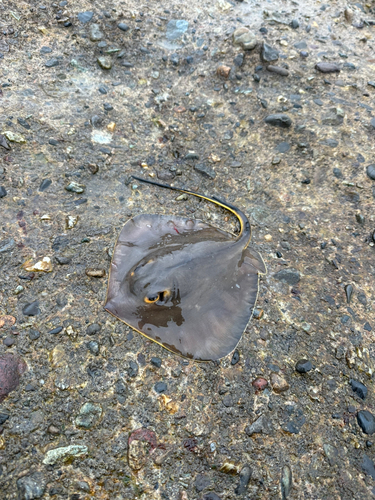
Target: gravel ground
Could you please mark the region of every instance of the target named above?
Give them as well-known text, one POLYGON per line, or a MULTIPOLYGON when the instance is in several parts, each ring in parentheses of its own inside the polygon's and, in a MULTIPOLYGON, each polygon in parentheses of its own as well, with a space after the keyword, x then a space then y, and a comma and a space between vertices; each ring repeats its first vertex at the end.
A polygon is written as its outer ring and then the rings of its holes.
POLYGON ((168 499, 172 500, 285 499, 367 499, 375 497, 374 394, 374 296, 375 100, 374 3, 314 2, 196 1, 66 1, 51 3, 3 1, 0 5, 0 269, 0 499, 168 499), (103 310, 110 261, 117 235, 129 217, 143 213, 174 214, 202 219, 231 232, 238 231, 235 218, 212 204, 134 181, 132 174, 222 197, 248 214, 253 230, 253 243, 267 264, 268 274, 261 279, 257 310, 234 353, 216 363, 196 363, 182 359, 135 333, 103 310))

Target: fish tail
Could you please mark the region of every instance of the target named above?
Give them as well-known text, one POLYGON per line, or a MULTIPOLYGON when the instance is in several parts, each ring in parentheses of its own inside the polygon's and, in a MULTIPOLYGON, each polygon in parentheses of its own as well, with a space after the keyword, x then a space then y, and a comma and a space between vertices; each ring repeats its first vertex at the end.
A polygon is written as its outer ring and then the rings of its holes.
POLYGON ((195 196, 204 199, 213 203, 226 209, 232 213, 236 216, 240 223, 240 233, 237 241, 246 242, 244 246, 246 248, 250 242, 251 234, 251 228, 250 223, 248 219, 244 213, 235 206, 229 203, 214 196, 210 197, 200 194, 196 192, 184 189, 171 186, 167 184, 163 184, 158 182, 144 179, 133 175, 132 177, 137 180, 141 182, 176 191, 181 192, 195 196))

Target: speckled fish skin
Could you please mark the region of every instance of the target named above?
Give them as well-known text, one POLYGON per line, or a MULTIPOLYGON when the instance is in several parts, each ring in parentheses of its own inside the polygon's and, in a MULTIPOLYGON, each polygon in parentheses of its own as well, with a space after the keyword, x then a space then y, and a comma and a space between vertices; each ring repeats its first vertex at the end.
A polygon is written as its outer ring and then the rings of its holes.
POLYGON ((224 357, 236 347, 252 314, 258 291, 258 274, 266 272, 265 266, 259 254, 247 246, 250 238, 250 226, 244 215, 235 209, 244 219, 243 230, 237 239, 230 234, 197 220, 157 215, 139 215, 129 220, 122 229, 116 245, 112 261, 105 309, 112 314, 144 335, 172 351, 185 357, 203 361, 214 360, 224 357), (168 291, 162 299, 152 303, 145 303, 145 297, 152 297, 168 291))

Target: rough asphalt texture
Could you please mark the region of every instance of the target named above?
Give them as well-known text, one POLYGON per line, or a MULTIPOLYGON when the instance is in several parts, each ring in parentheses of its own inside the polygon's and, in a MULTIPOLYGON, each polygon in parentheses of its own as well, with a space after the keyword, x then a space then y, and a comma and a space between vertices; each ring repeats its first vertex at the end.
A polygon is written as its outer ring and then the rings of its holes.
POLYGON ((0 5, 0 277, 0 367, 17 358, 29 368, 21 374, 14 369, 19 385, 0 402, 0 499, 125 499, 144 498, 177 500, 280 499, 367 499, 375 497, 374 388, 375 164, 375 56, 373 3, 313 2, 196 1, 91 1, 48 3, 4 1, 0 5), (261 279, 257 310, 234 354, 216 363, 189 363, 139 336, 103 310, 111 254, 122 225, 132 216, 142 213, 174 214, 202 219, 230 231, 238 230, 235 219, 211 204, 134 182, 132 173, 225 198, 249 215, 253 230, 253 243, 268 265, 268 275, 261 279))

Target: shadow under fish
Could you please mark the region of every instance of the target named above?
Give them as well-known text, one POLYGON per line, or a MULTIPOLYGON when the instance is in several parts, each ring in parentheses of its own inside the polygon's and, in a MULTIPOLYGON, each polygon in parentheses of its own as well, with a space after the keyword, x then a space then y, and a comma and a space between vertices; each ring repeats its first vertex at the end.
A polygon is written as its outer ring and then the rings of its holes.
POLYGON ((194 192, 135 177, 139 181, 193 195, 212 202, 228 210, 238 217, 241 228, 238 237, 198 220, 179 217, 156 215, 138 215, 128 221, 123 228, 117 240, 111 264, 105 308, 110 313, 143 335, 170 350, 185 357, 201 361, 216 360, 225 356, 235 349, 252 315, 257 298, 259 275, 266 273, 266 267, 260 254, 249 247, 251 232, 250 224, 246 216, 236 207, 215 197, 207 197, 194 192))

